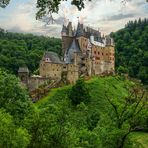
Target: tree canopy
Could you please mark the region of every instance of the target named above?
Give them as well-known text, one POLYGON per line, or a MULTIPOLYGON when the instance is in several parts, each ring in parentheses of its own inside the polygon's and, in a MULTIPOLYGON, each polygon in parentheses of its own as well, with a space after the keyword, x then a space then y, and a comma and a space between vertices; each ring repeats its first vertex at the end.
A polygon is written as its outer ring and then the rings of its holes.
POLYGON ((112 34, 113 37, 115 41, 116 55, 116 68, 119 73, 121 73, 121 70, 123 73, 127 73, 130 75, 129 76, 141 79, 143 83, 148 84, 148 53, 147 49, 148 45, 148 19, 143 19, 143 20, 139 18, 139 20, 131 21, 126 24, 124 28, 112 34))
POLYGON ((18 68, 25 65, 28 66, 29 69, 31 73, 35 72, 38 69, 40 60, 43 55, 44 52, 47 51, 53 51, 57 53, 60 57, 62 54, 61 43, 61 39, 52 38, 48 37, 40 36, 36 36, 31 34, 27 34, 15 33, 8 32, 2 29, 0 29, 0 68, 4 69, 10 72, 10 73, 17 74, 18 68))

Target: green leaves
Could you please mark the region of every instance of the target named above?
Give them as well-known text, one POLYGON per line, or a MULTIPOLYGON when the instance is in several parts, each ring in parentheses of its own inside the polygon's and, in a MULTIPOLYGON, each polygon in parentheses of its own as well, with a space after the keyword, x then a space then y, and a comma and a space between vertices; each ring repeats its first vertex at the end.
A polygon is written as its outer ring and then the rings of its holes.
POLYGON ((141 79, 144 84, 148 84, 148 70, 146 62, 147 64, 148 62, 147 58, 146 54, 147 56, 148 36, 148 19, 144 18, 146 19, 141 20, 141 19, 133 21, 130 21, 125 27, 125 28, 120 30, 113 34, 112 34, 114 38, 116 46, 115 45, 116 51, 116 68, 119 73, 128 73, 129 75, 130 76, 136 78, 141 79))
POLYGON ((9 4, 10 0, 1 0, 0 3, 0 7, 4 8, 9 4))
POLYGON ((26 88, 21 87, 21 85, 17 78, 14 76, 10 74, 8 74, 0 70, 0 108, 5 108, 7 112, 8 112, 13 116, 16 118, 21 119, 23 119, 30 110, 31 108, 31 101, 25 89, 26 88))
POLYGON ((70 91, 69 96, 69 97, 74 105, 77 105, 81 103, 81 102, 88 103, 90 99, 89 91, 85 84, 84 79, 80 78, 72 88, 70 91))
POLYGON ((27 130, 23 128, 19 128, 14 124, 12 116, 10 114, 6 113, 4 109, 0 109, 0 147, 10 147, 21 148, 19 147, 23 148, 27 147, 28 143, 29 145, 30 140, 30 136, 27 131, 27 130))
POLYGON ((46 37, 40 36, 35 36, 30 34, 24 35, 26 34, 13 33, 7 32, 2 30, 1 32, 0 30, 0 67, 4 69, 7 69, 10 73, 17 74, 19 67, 26 65, 32 73, 38 69, 39 65, 39 63, 43 55, 44 51, 52 51, 58 53, 58 54, 60 57, 62 52, 61 47, 61 40, 59 39, 46 37))

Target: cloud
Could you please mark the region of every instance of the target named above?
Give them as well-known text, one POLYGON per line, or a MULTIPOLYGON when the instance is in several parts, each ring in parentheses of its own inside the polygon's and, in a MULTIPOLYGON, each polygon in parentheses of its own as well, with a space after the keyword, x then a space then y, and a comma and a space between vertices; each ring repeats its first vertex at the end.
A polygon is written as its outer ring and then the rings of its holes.
POLYGON ((148 11, 148 3, 145 2, 145 0, 127 0, 127 3, 124 5, 120 4, 122 0, 94 0, 90 2, 86 1, 86 7, 82 11, 78 11, 76 7, 70 4, 70 0, 66 1, 63 1, 60 7, 59 13, 53 15, 55 20, 54 24, 50 24, 48 25, 47 26, 46 21, 48 21, 48 17, 44 17, 43 21, 38 21, 35 19, 36 9, 36 0, 22 0, 20 1, 16 0, 12 0, 10 4, 7 8, 4 9, 0 9, 0 27, 15 32, 31 33, 39 35, 46 35, 51 36, 60 37, 60 34, 63 22, 66 21, 64 22, 72 21, 75 27, 76 27, 78 22, 78 18, 79 16, 79 20, 87 26, 88 25, 96 29, 100 28, 103 32, 109 33, 113 31, 115 31, 123 27, 129 20, 133 20, 138 18, 140 17, 142 18, 147 17, 148 11))
POLYGON ((132 14, 125 14, 119 13, 121 14, 114 15, 107 18, 108 21, 112 20, 113 21, 119 20, 123 19, 130 18, 134 17, 135 15, 131 13, 132 14))

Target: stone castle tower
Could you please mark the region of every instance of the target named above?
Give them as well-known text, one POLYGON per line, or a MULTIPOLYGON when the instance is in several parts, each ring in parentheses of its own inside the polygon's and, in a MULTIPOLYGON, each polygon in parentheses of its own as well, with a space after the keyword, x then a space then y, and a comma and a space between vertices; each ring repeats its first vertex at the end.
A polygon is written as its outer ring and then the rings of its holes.
POLYGON ((62 49, 64 57, 64 62, 68 64, 76 62, 75 64, 78 65, 79 69, 79 75, 86 75, 90 76, 93 75, 112 74, 114 73, 114 65, 115 61, 114 54, 114 43, 113 39, 109 36, 101 36, 101 32, 100 32, 89 27, 84 27, 84 25, 80 23, 78 23, 77 29, 76 31, 72 29, 72 24, 70 21, 66 27, 64 24, 61 32, 62 40, 62 49))

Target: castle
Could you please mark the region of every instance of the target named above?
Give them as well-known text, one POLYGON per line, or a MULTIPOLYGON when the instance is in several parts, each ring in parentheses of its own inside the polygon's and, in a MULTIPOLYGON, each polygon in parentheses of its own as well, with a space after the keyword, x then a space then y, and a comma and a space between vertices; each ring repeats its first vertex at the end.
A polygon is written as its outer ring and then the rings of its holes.
MULTIPOLYGON (((88 76, 90 77, 94 75, 103 75, 114 74, 115 70, 115 56, 114 43, 113 39, 109 36, 102 36, 100 32, 89 27, 84 27, 84 25, 79 22, 78 21, 77 30, 73 29, 72 24, 72 22, 69 22, 67 26, 65 25, 64 24, 61 32, 62 42, 62 49, 63 57, 60 59, 56 53, 52 52, 45 52, 40 62, 39 71, 39 76, 37 77, 31 77, 30 82, 26 82, 31 84, 30 85, 37 81, 38 85, 41 84, 50 79, 51 80, 63 81, 64 83, 68 83, 72 84, 76 82, 80 76, 88 76)), ((19 72, 19 75, 22 76, 24 72, 19 72)))

